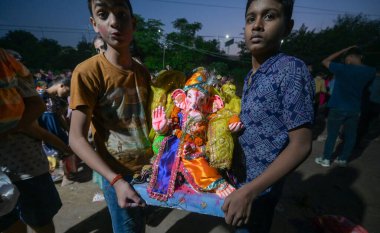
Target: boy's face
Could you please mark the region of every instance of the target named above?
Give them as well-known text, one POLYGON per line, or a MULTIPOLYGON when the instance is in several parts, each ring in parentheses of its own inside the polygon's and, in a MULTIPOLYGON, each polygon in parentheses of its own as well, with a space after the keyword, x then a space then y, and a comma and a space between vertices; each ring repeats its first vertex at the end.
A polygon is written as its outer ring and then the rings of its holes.
POLYGON ((270 56, 278 51, 281 44, 281 40, 289 34, 293 26, 293 21, 287 22, 282 4, 275 0, 254 0, 248 8, 245 20, 245 38, 246 46, 253 56, 264 58, 270 56))
POLYGON ((135 27, 135 19, 131 14, 128 5, 125 0, 93 0, 92 5, 92 9, 93 15, 90 19, 92 24, 95 31, 100 34, 103 39, 105 43, 114 48, 115 50, 127 48, 128 49, 131 42, 133 38, 133 34, 135 27))

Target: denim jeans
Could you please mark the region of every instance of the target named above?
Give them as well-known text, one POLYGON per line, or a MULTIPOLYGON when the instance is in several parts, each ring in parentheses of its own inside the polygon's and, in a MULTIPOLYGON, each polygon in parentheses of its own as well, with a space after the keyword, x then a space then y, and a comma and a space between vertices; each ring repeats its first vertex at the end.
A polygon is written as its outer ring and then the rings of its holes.
POLYGON ((345 111, 334 109, 330 109, 328 118, 327 123, 327 137, 324 149, 323 158, 330 160, 332 156, 337 137, 338 137, 341 126, 343 126, 343 132, 344 142, 342 150, 338 156, 338 159, 346 161, 348 160, 351 154, 356 142, 357 130, 358 125, 360 116, 360 112, 345 111))
MULTIPOLYGON (((116 192, 113 186, 110 186, 110 183, 102 176, 102 188, 106 202, 107 202, 108 209, 111 216, 113 232, 116 233, 139 233, 144 232, 145 226, 145 218, 143 209, 139 207, 135 208, 119 208, 116 192)), ((129 182, 132 180, 132 176, 128 176, 123 178, 129 182)))

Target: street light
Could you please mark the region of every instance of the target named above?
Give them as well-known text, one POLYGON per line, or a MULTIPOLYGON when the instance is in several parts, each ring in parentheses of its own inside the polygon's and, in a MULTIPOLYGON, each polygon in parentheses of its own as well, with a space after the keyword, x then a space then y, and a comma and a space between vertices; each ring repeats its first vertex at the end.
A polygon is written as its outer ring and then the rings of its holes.
MULTIPOLYGON (((217 38, 218 36, 219 46, 219 51, 221 51, 221 45, 222 41, 221 43, 221 38, 224 38, 218 35, 217 38)), ((230 34, 227 34, 223 37, 227 40, 228 40, 230 36, 228 35, 230 34)))

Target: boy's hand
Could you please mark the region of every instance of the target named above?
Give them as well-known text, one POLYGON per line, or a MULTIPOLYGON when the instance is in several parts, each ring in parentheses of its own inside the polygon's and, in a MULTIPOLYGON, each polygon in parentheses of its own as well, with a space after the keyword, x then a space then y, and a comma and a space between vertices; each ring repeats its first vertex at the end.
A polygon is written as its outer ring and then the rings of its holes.
POLYGON ((242 226, 243 224, 247 224, 250 217, 251 211, 252 203, 256 196, 249 192, 247 188, 243 186, 243 187, 233 192, 225 199, 222 209, 225 214, 225 219, 226 223, 235 226, 242 226))
POLYGON ((136 191, 132 188, 130 184, 122 179, 121 179, 114 184, 114 188, 115 188, 118 200, 118 203, 121 208, 145 207, 146 205, 145 201, 140 197, 136 191))

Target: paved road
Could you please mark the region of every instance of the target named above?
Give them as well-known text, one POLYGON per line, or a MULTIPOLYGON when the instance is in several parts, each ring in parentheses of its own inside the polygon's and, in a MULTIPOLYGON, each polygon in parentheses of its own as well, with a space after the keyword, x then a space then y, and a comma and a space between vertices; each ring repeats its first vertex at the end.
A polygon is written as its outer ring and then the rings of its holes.
MULTIPOLYGON (((379 168, 380 160, 380 141, 375 141, 361 153, 356 152, 355 159, 345 168, 336 167, 324 168, 314 164, 314 158, 321 153, 324 144, 324 140, 314 140, 313 145, 313 151, 309 158, 296 170, 289 177, 281 201, 277 207, 272 229, 272 233, 314 233, 311 222, 312 218, 318 215, 325 214, 343 215, 355 222, 361 224, 371 233, 380 233, 380 172, 379 168)), ((108 213, 104 202, 92 202, 93 195, 100 190, 90 181, 83 183, 76 183, 63 187, 57 186, 63 201, 63 207, 54 219, 58 233, 85 233, 90 232, 105 233, 112 232, 108 213)), ((154 213, 149 216, 149 222, 146 233, 192 233, 196 232, 203 233, 224 233, 233 232, 224 224, 223 219, 176 210, 164 209, 149 210, 154 213)))

